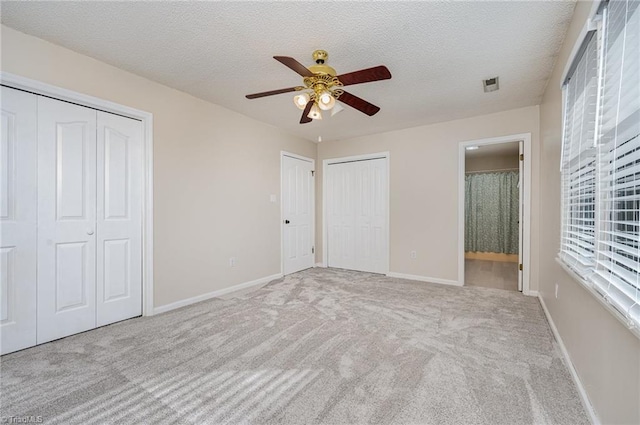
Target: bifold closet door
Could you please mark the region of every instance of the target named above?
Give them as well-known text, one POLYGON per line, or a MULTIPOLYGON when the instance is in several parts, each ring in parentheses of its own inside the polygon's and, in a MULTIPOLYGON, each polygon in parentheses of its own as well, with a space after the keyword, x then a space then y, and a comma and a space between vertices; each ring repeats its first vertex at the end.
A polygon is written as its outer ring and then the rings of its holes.
POLYGON ((98 132, 97 141, 97 312, 97 327, 136 316, 142 315, 142 267, 141 248, 142 228, 142 125, 139 121, 99 111, 97 115, 98 132))
POLYGON ((142 126, 139 121, 51 99, 38 97, 38 221, 39 225, 38 248, 38 311, 37 342, 41 343, 140 315, 142 310, 141 225, 142 174, 141 169, 142 126))
POLYGON ((142 314, 142 122, 9 88, 2 87, 2 134, 0 154, 0 352, 4 354, 142 314))
POLYGON ((2 87, 0 170, 0 331, 1 338, 0 349, 1 355, 36 345, 36 264, 37 244, 36 239, 37 181, 37 97, 32 94, 8 88, 2 87))
POLYGON ((37 342, 42 343, 96 327, 96 127, 97 111, 72 104, 38 96, 38 295, 37 342))
POLYGON ((328 256, 328 266, 368 272, 387 273, 387 253, 388 249, 387 232, 388 186, 386 157, 376 159, 330 164, 327 168, 327 202, 328 238, 327 242, 328 256))

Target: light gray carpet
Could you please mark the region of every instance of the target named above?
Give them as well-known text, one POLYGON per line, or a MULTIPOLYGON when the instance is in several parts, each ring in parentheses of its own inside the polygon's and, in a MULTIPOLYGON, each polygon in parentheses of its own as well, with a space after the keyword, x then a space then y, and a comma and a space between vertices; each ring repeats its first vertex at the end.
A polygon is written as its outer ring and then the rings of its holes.
POLYGON ((537 299, 509 291, 469 287, 462 288, 394 279, 372 274, 326 269, 311 269, 276 281, 255 292, 227 300, 215 299, 156 316, 130 320, 2 357, 1 362, 1 416, 41 415, 46 423, 75 424, 133 423, 236 424, 374 424, 587 424, 588 420, 537 299))

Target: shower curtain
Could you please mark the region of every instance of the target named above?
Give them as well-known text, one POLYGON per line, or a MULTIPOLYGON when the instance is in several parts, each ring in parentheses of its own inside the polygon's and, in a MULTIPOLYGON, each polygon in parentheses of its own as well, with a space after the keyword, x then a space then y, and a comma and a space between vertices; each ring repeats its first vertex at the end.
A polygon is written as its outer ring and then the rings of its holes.
POLYGON ((472 173, 465 175, 465 252, 489 252, 511 254, 517 254, 519 247, 519 190, 518 186, 519 176, 517 171, 500 172, 472 173))

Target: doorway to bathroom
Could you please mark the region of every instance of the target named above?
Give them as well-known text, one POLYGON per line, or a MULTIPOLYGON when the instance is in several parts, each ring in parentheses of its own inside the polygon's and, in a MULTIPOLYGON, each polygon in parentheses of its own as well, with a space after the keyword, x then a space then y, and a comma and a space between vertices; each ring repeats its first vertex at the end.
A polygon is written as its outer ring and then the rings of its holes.
POLYGON ((528 281, 525 289, 524 247, 525 243, 525 214, 527 206, 525 188, 526 177, 525 168, 525 137, 509 139, 500 138, 461 143, 461 202, 463 207, 461 213, 461 277, 465 285, 524 292, 528 287, 528 281))

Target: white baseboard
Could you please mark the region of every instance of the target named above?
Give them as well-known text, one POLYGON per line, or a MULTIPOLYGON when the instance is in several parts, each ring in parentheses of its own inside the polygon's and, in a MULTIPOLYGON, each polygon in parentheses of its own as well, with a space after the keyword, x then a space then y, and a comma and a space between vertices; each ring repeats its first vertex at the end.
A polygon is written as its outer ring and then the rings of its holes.
POLYGON ((445 279, 428 277, 416 275, 405 274, 393 272, 390 272, 386 274, 389 277, 398 278, 417 281, 433 283, 449 285, 456 286, 462 286, 458 281, 445 279))
POLYGON ((590 402, 586 391, 579 377, 561 337, 549 312, 542 296, 537 295, 547 320, 554 336, 560 348, 567 366, 578 390, 582 403, 593 425, 600 425, 600 422, 593 407, 590 402))
POLYGON ((229 287, 207 293, 194 297, 157 307, 153 311, 154 315, 162 313, 199 302, 231 293, 237 291, 246 289, 254 286, 261 285, 282 277, 283 273, 279 273, 273 275, 246 282, 229 287))
POLYGON ((316 263, 314 267, 325 268, 326 268, 326 264, 324 263, 316 263))
POLYGON ((538 291, 531 290, 523 292, 525 296, 539 297, 539 295, 538 291))

